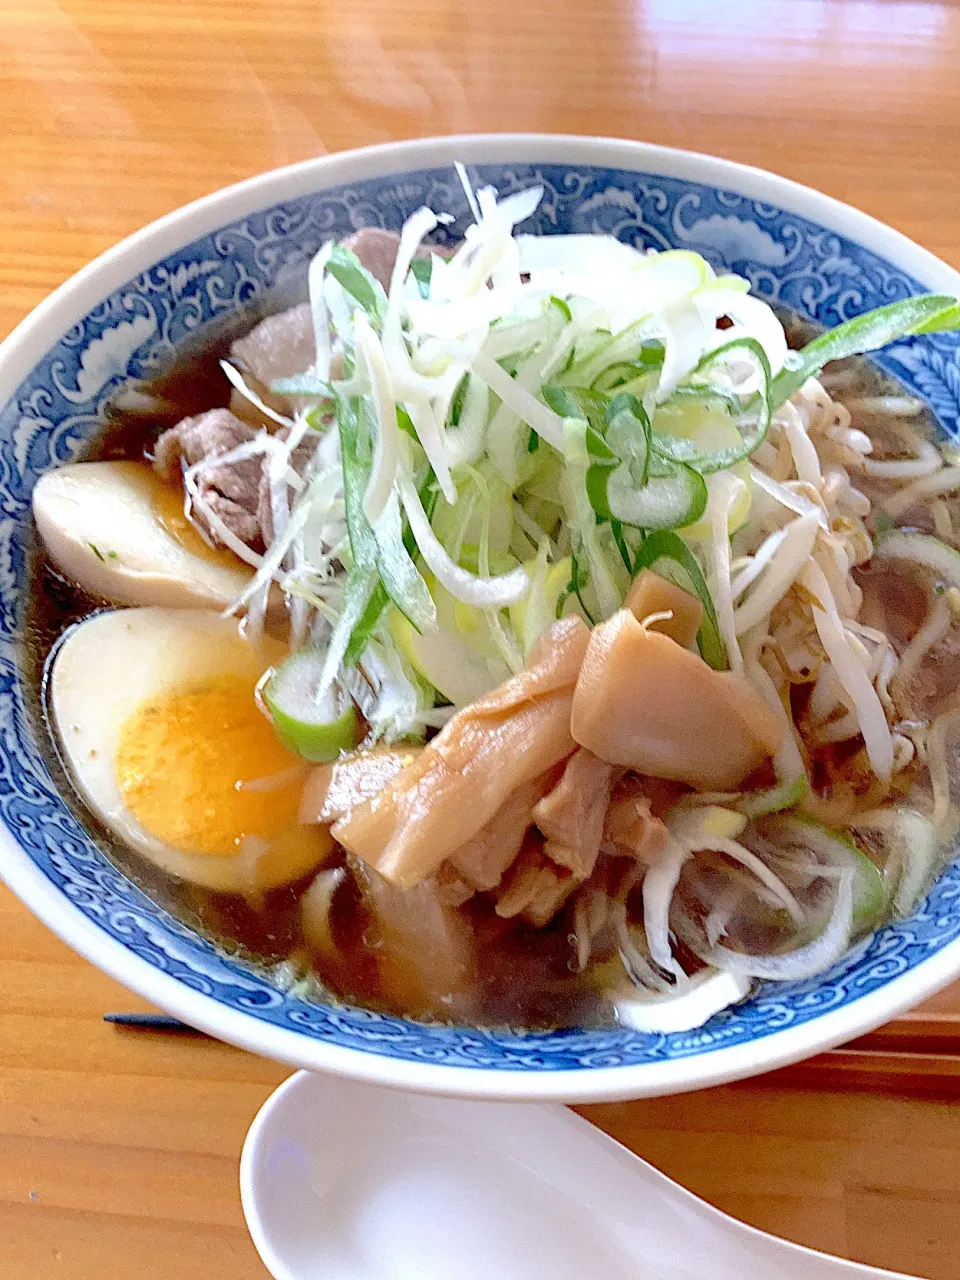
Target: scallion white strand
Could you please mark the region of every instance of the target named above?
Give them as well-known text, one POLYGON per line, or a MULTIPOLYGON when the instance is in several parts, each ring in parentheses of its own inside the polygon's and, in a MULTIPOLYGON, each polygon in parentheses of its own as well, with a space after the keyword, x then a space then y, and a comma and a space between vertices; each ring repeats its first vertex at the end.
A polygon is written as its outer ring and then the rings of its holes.
POLYGON ((414 257, 424 237, 439 225, 439 217, 427 207, 419 207, 403 224, 388 291, 388 312, 385 323, 399 327, 402 307, 404 286, 414 257))
POLYGON ((324 294, 324 277, 335 243, 331 240, 326 242, 312 259, 308 271, 308 295, 314 332, 315 350, 314 371, 321 380, 328 381, 330 376, 331 354, 330 315, 324 294))
MULTIPOLYGON (((502 400, 486 427, 487 450, 494 465, 509 485, 514 489, 518 482, 518 460, 523 450, 520 438, 521 416, 510 401, 502 400)), ((531 395, 542 385, 544 368, 547 353, 540 349, 520 364, 512 381, 516 393, 531 395)))
POLYGON ((446 449, 451 468, 464 465, 471 465, 479 459, 483 450, 489 415, 489 390, 478 376, 466 373, 467 382, 457 425, 446 429, 446 449))
POLYGON ((265 416, 281 426, 291 427, 295 424, 290 417, 280 414, 265 403, 259 395, 248 386, 239 370, 227 360, 221 360, 220 365, 229 382, 265 416))
POLYGON ((407 299, 406 311, 415 330, 427 338, 440 338, 455 339, 480 330, 487 330, 493 323, 511 315, 517 308, 518 295, 523 295, 527 302, 538 302, 549 296, 546 290, 528 284, 519 286, 512 292, 494 288, 469 297, 447 302, 438 302, 420 298, 407 299))
MULTIPOLYGON (((293 594, 288 597, 290 617, 290 652, 295 652, 305 644, 308 636, 310 620, 310 603, 301 595, 293 594)), ((305 561, 302 532, 300 532, 291 541, 289 557, 292 563, 291 573, 295 574, 305 569, 305 561)))
POLYGON ((539 315, 537 318, 500 326, 490 331, 483 344, 483 352, 492 359, 497 361, 534 349, 550 336, 550 325, 545 317, 539 315))
POLYGON ((364 512, 370 524, 375 524, 382 513, 394 486, 399 450, 399 433, 394 392, 389 369, 380 340, 362 311, 358 309, 354 317, 354 333, 357 353, 370 384, 377 425, 371 470, 364 498, 364 512))
POLYGON ((183 480, 185 493, 184 512, 186 518, 194 524, 193 511, 198 512, 221 544, 234 553, 240 560, 257 570, 262 562, 262 557, 250 549, 225 523, 204 499, 200 491, 194 468, 190 468, 184 474, 183 480))
POLYGON ((673 393, 680 382, 695 369, 704 353, 709 332, 706 319, 691 298, 682 298, 665 308, 656 319, 651 328, 664 344, 664 357, 655 393, 657 402, 661 403, 673 393))
POLYGON ((475 295, 492 279, 496 289, 511 293, 520 287, 520 259, 512 234, 513 227, 531 216, 542 199, 543 187, 533 187, 515 193, 498 202, 495 188, 487 186, 478 191, 476 197, 481 216, 475 225, 467 228, 463 244, 451 261, 447 280, 455 283, 454 297, 469 297, 475 295))
POLYGON ((453 506, 457 501, 457 490, 450 473, 450 467, 446 451, 445 430, 429 397, 409 389, 403 400, 419 441, 432 467, 445 500, 453 506))
POLYGON ((262 564, 257 576, 261 578, 259 589, 250 596, 247 617, 248 626, 254 635, 261 632, 266 618, 273 578, 285 562, 292 539, 290 535, 290 507, 288 491, 291 475, 299 486, 300 480, 292 468, 292 455, 308 428, 303 417, 297 419, 288 432, 285 440, 281 441, 278 436, 270 437, 271 447, 267 452, 265 476, 271 513, 272 536, 264 557, 265 563, 276 555, 280 556, 276 568, 266 575, 262 564))
POLYGON ((456 161, 454 167, 465 193, 474 221, 479 222, 482 217, 475 193, 464 165, 461 161, 456 161))
MULTIPOLYGON (((786 338, 782 325, 773 311, 762 299, 727 288, 700 289, 692 296, 709 328, 706 350, 712 350, 742 336, 753 337, 764 349, 771 371, 775 375, 783 368, 788 350, 786 338), (724 316, 733 321, 733 328, 721 329, 716 328, 716 320, 724 316)), ((738 388, 742 393, 758 391, 760 387, 759 370, 755 370, 748 381, 738 388)))
POLYGON ((221 466, 227 466, 266 454, 279 442, 265 430, 260 430, 252 439, 246 440, 224 453, 209 454, 190 466, 188 470, 192 477, 200 478, 204 474, 212 471, 221 466))
POLYGON ((475 357, 472 364, 473 371, 514 413, 549 444, 562 452, 563 446, 563 420, 530 392, 520 385, 494 360, 481 351, 475 357))
POLYGON ((230 615, 246 605, 247 611, 245 626, 247 634, 253 639, 260 635, 269 601, 270 585, 280 565, 272 565, 268 573, 264 573, 263 566, 274 546, 285 548, 289 506, 286 492, 291 480, 301 481, 290 469, 289 462, 292 452, 308 429, 305 419, 299 419, 291 425, 286 441, 262 431, 252 440, 243 442, 228 452, 203 459, 184 473, 185 514, 190 520, 192 509, 198 510, 221 543, 258 571, 241 594, 225 612, 230 615), (267 466, 266 475, 274 534, 267 556, 259 557, 242 542, 204 499, 198 483, 206 472, 266 454, 267 466))
POLYGON ((268 449, 266 456, 266 480, 270 509, 273 540, 285 540, 290 508, 289 505, 287 471, 292 452, 289 447, 285 447, 278 441, 273 442, 279 447, 268 449))
POLYGON ((489 332, 489 326, 483 326, 459 337, 421 337, 411 330, 407 335, 407 340, 410 344, 410 366, 420 380, 421 389, 437 397, 446 393, 454 376, 459 380, 471 362, 475 353, 485 345, 489 332))
POLYGON ((534 548, 539 547, 546 538, 548 548, 552 549, 553 543, 548 537, 545 530, 533 518, 520 503, 514 500, 512 504, 513 520, 530 540, 534 548))
POLYGON ((443 425, 437 419, 431 398, 443 389, 444 382, 424 377, 413 369, 402 330, 402 317, 404 309, 404 285, 414 256, 424 236, 438 225, 440 218, 426 207, 417 210, 404 224, 390 282, 387 313, 383 325, 382 346, 394 395, 401 402, 408 413, 446 499, 450 503, 456 503, 456 489, 450 477, 443 437, 443 425))
POLYGON ((309 514, 309 502, 303 501, 295 507, 283 535, 273 539, 260 564, 257 572, 243 590, 223 612, 224 616, 234 615, 259 593, 268 591, 273 581, 282 579, 282 565, 290 546, 306 524, 309 514))
MULTIPOLYGON (((495 208, 491 206, 489 216, 499 217, 505 226, 512 230, 515 226, 531 217, 541 203, 545 188, 539 184, 520 190, 496 202, 495 208)), ((494 187, 483 188, 481 195, 486 191, 495 192, 494 187)))
POLYGON ((565 324, 545 353, 541 378, 545 384, 549 382, 567 365, 571 353, 582 338, 598 330, 604 322, 603 308, 587 305, 573 320, 565 324))
POLYGON ((412 480, 401 465, 398 474, 398 484, 401 500, 415 541, 425 563, 441 584, 454 596, 465 603, 483 608, 507 606, 520 600, 528 589, 527 571, 521 567, 499 576, 482 578, 468 572, 452 560, 432 530, 412 480))
MULTIPOLYGON (((565 365, 578 340, 587 333, 593 332, 602 321, 602 312, 592 306, 587 306, 576 318, 564 324, 558 335, 554 326, 548 328, 541 343, 520 364, 513 380, 516 387, 531 395, 550 382, 565 365)), ((504 401, 495 412, 487 429, 488 450, 495 465, 508 483, 515 484, 518 477, 518 460, 523 451, 518 436, 518 429, 522 416, 512 402, 504 401)), ((489 345, 488 341, 482 350, 489 356, 489 345)))

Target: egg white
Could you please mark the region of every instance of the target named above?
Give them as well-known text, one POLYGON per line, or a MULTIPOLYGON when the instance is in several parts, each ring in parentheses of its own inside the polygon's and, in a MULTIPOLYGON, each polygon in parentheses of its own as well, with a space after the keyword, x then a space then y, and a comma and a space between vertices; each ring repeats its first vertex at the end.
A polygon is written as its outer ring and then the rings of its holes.
POLYGON ((153 498, 161 482, 142 464, 125 461, 73 463, 42 475, 33 491, 33 510, 37 529, 57 569, 88 591, 116 604, 161 605, 176 608, 221 608, 236 598, 249 580, 251 569, 238 562, 197 554, 171 534, 158 518, 153 498))
POLYGON ((56 653, 49 677, 49 706, 65 760, 75 786, 92 812, 118 837, 164 871, 212 890, 237 893, 266 890, 299 878, 321 862, 332 844, 322 828, 311 828, 293 857, 265 858, 252 869, 248 858, 187 853, 156 837, 127 809, 115 775, 115 762, 123 724, 148 699, 209 678, 235 677, 255 681, 266 666, 283 658, 281 646, 268 642, 255 648, 241 638, 235 621, 201 610, 145 607, 104 613, 84 621, 67 634, 56 653))

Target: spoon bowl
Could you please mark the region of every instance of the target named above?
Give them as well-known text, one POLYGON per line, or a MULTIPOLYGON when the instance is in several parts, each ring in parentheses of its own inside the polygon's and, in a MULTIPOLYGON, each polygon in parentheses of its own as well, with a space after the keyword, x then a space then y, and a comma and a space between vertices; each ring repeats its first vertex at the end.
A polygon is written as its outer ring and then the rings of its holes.
POLYGON ((778 1239, 735 1220, 685 1190, 591 1124, 561 1106, 454 1101, 409 1094, 301 1071, 286 1081, 263 1106, 246 1137, 240 1168, 241 1200, 254 1244, 275 1280, 499 1280, 584 1280, 746 1280, 896 1280, 895 1274, 832 1257, 778 1239))

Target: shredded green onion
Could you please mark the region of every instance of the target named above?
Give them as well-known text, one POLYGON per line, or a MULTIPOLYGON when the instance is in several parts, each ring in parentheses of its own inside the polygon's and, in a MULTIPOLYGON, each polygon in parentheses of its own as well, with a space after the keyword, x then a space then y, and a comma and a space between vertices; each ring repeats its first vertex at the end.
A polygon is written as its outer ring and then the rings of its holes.
MULTIPOLYGON (((520 192, 500 202, 491 188, 473 201, 476 224, 453 256, 423 255, 422 242, 446 216, 421 208, 407 222, 388 291, 345 246, 324 245, 307 276, 318 351, 318 369, 280 380, 270 388, 298 403, 290 437, 302 441, 304 423, 317 434, 322 485, 308 472, 296 494, 296 522, 263 562, 309 624, 309 643, 325 652, 321 684, 360 688, 351 666, 370 660, 393 689, 373 736, 429 714, 438 695, 421 669, 425 663, 449 689, 476 690, 519 664, 552 616, 574 606, 592 624, 620 609, 633 576, 647 566, 697 597, 704 606, 697 646, 717 671, 729 665, 718 617, 733 613, 725 525, 704 519, 710 490, 727 482, 737 488, 736 523, 747 517, 753 490, 796 511, 805 498, 745 461, 763 445, 775 410, 826 363, 914 334, 960 327, 960 302, 945 295, 906 299, 853 319, 791 353, 777 317, 740 276, 717 276, 702 257, 686 249, 650 254, 606 237, 513 235, 513 226, 534 210, 541 191, 520 192)), ((878 553, 930 562, 946 581, 957 576, 938 547, 891 534, 878 540, 878 553)), ((742 799, 761 814, 797 803, 789 786, 742 799)))

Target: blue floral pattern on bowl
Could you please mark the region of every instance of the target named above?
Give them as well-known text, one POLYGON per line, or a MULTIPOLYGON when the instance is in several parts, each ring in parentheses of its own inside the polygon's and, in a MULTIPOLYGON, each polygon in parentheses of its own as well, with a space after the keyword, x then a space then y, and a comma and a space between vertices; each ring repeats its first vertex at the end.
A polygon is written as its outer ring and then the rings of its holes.
MULTIPOLYGON (((442 234, 455 240, 468 216, 463 192, 451 171, 435 169, 358 182, 270 207, 190 244, 110 294, 46 353, 0 414, 0 767, 0 815, 34 864, 91 922, 150 965, 221 1004, 318 1041, 414 1062, 518 1072, 627 1067, 685 1058, 760 1039, 856 1001, 917 965, 960 936, 960 866, 949 867, 913 917, 882 929, 819 980, 787 985, 765 984, 752 999, 687 1033, 643 1034, 625 1030, 520 1033, 424 1026, 354 1008, 311 1003, 283 991, 241 961, 230 958, 159 908, 109 862, 59 798, 35 743, 18 666, 17 640, 22 624, 30 542, 29 494, 40 473, 72 457, 102 422, 102 407, 126 380, 148 377, 165 366, 176 348, 195 332, 302 277, 307 262, 323 242, 368 224, 395 228, 422 203, 453 213, 458 221, 442 234)), ((874 306, 924 291, 920 283, 861 246, 806 219, 739 194, 670 177, 586 165, 477 165, 473 180, 492 183, 504 194, 542 182, 546 195, 528 229, 549 232, 608 232, 639 246, 694 248, 717 268, 745 275, 757 293, 828 327, 874 306)), ((960 348, 956 334, 901 342, 881 355, 880 363, 930 404, 946 435, 960 434, 960 348)))

